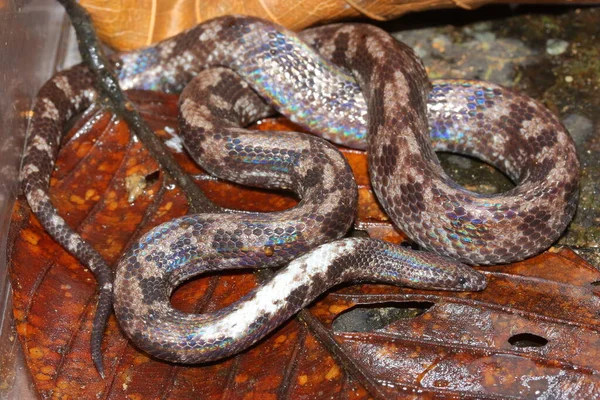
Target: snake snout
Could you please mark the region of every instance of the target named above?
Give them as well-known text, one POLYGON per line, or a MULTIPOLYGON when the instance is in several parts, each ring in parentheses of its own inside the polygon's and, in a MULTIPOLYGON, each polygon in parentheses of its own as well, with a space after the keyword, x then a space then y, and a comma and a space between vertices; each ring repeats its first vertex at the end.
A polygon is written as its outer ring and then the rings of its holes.
POLYGON ((459 277, 456 278, 456 286, 458 290, 465 291, 479 291, 484 290, 487 286, 487 280, 484 274, 470 267, 465 266, 464 270, 459 277))

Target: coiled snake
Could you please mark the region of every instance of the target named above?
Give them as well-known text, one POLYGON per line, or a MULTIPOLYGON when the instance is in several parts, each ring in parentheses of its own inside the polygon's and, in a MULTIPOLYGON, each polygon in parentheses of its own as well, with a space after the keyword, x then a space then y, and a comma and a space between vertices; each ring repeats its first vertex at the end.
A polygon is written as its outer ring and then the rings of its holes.
MULTIPOLYGON (((273 24, 253 18, 230 16, 212 20, 147 49, 115 56, 122 87, 174 91, 185 89, 180 99, 180 126, 187 150, 202 167, 217 176, 246 185, 292 190, 301 200, 296 208, 276 213, 192 214, 161 225, 139 239, 118 262, 114 286, 114 308, 121 327, 137 346, 156 356, 171 361, 194 363, 221 358, 248 347, 331 286, 350 279, 383 281, 416 287, 455 290, 482 290, 486 283, 483 275, 459 263, 482 264, 508 263, 540 252, 557 239, 572 217, 577 202, 578 163, 573 142, 557 118, 534 100, 492 84, 473 81, 434 81, 432 91, 421 63, 410 49, 381 30, 368 25, 332 25, 293 34, 273 24), (275 132, 248 132, 242 127, 273 112, 271 107, 331 141, 368 150, 371 181, 380 202, 394 222, 421 246, 455 261, 430 253, 415 252, 370 239, 337 239, 344 235, 352 222, 357 200, 356 187, 343 156, 331 145, 314 136, 275 132), (237 268, 278 266, 297 258, 266 284, 228 308, 206 315, 185 314, 172 308, 168 298, 178 284, 202 272, 237 268), (518 183, 514 189, 498 195, 477 195, 458 186, 442 171, 433 149, 455 151, 483 159, 498 167, 518 183)), ((91 73, 81 65, 55 75, 39 92, 22 169, 23 188, 31 207, 49 233, 94 272, 101 290, 92 339, 92 356, 101 370, 100 339, 111 304, 111 272, 98 253, 67 226, 47 198, 48 184, 66 121, 76 112, 88 106, 95 96, 91 73)))

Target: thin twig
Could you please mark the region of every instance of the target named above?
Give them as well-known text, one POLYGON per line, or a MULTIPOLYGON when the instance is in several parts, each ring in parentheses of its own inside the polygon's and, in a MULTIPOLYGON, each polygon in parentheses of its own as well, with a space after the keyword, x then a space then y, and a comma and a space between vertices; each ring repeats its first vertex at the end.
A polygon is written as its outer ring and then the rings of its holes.
POLYGON ((191 213, 208 212, 222 212, 222 209, 209 200, 189 175, 185 173, 162 142, 143 120, 134 105, 126 96, 121 89, 116 76, 112 69, 112 64, 103 51, 90 17, 86 10, 73 0, 57 0, 62 4, 70 18, 76 33, 80 52, 83 60, 95 75, 98 88, 101 95, 107 99, 113 111, 127 122, 131 130, 142 142, 165 171, 183 191, 187 198, 191 213))

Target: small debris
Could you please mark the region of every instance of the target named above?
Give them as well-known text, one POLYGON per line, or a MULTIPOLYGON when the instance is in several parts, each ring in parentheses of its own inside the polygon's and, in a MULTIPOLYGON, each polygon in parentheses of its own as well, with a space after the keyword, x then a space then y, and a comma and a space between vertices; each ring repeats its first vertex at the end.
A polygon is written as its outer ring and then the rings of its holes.
POLYGON ((175 130, 170 127, 166 126, 163 131, 172 137, 171 138, 165 141, 165 145, 171 149, 172 150, 178 153, 183 153, 184 151, 183 143, 183 139, 179 136, 175 130))
POLYGON ((569 45, 569 42, 559 39, 548 39, 546 43, 546 52, 550 55, 556 56, 557 55, 563 54, 567 49, 569 45))
POLYGON ((126 189, 128 193, 128 202, 132 203, 143 193, 147 183, 144 175, 138 174, 134 174, 126 177, 125 183, 126 189))
POLYGON ((583 115, 573 113, 566 116, 562 121, 568 130, 575 141, 576 145, 583 148, 586 142, 594 136, 594 124, 592 120, 588 118, 583 115))
POLYGON ((478 33, 474 34, 475 39, 481 42, 488 43, 494 42, 496 39, 496 35, 492 32, 482 32, 478 33))

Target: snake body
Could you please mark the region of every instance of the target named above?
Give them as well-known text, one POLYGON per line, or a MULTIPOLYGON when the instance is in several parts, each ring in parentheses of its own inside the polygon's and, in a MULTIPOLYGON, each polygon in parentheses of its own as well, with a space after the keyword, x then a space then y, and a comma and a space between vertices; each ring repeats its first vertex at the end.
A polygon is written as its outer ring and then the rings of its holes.
MULTIPOLYGON (((506 263, 541 252, 557 238, 572 217, 577 199, 578 165, 573 142, 557 118, 533 100, 492 84, 470 81, 437 81, 431 93, 423 66, 410 49, 377 28, 366 25, 335 25, 312 29, 297 36, 276 25, 253 18, 229 16, 212 20, 148 49, 119 55, 115 59, 123 87, 183 92, 180 101, 180 123, 187 150, 201 166, 217 176, 248 185, 293 190, 301 199, 298 207, 274 214, 206 214, 183 217, 159 226, 140 238, 123 256, 117 267, 114 291, 116 315, 125 333, 140 347, 152 354, 171 361, 196 362, 217 359, 246 348, 332 285, 348 279, 371 280, 450 290, 481 290, 486 280, 480 273, 436 255, 414 253, 370 239, 331 240, 341 237, 352 223, 357 193, 349 168, 335 148, 312 136, 248 132, 241 127, 272 112, 272 106, 298 123, 338 143, 369 150, 369 166, 373 187, 384 208, 396 223, 423 247, 470 264, 506 263), (281 265, 320 245, 279 272, 267 285, 252 292, 240 303, 211 314, 191 315, 175 311, 168 301, 174 287, 199 273, 224 269, 281 265), (450 150, 476 156, 497 166, 517 182, 516 188, 504 194, 486 196, 466 191, 451 180, 441 168, 433 149, 450 150), (246 82, 224 69, 203 70, 225 66, 243 77, 246 82), (256 97, 249 85, 272 105, 256 97)), ((92 78, 86 67, 78 66, 55 76, 41 89, 34 110, 31 134, 23 163, 22 178, 27 199, 47 230, 97 274, 100 294, 92 353, 97 361, 102 322, 110 308, 110 271, 95 251, 67 227, 45 194, 65 121, 93 100, 92 78)))

